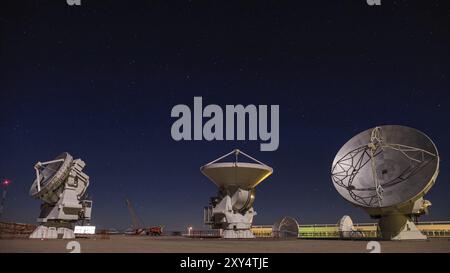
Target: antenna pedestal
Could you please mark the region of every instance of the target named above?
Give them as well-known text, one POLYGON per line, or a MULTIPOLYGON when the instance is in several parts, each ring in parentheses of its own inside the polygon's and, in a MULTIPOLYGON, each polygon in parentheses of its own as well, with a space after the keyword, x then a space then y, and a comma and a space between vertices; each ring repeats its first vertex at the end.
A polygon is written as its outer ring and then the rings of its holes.
POLYGON ((79 215, 83 209, 83 205, 78 198, 76 193, 74 189, 69 186, 66 186, 65 190, 60 194, 58 202, 55 204, 42 203, 41 208, 40 217, 36 221, 40 223, 43 223, 61 220, 66 221, 76 221, 79 219, 79 215))
POLYGON ((223 229, 223 238, 238 239, 255 238, 254 234, 250 230, 252 225, 253 217, 258 214, 253 210, 251 199, 254 199, 254 191, 249 191, 238 189, 231 196, 228 192, 224 196, 224 191, 219 191, 219 196, 223 196, 220 201, 220 197, 214 198, 212 199, 220 202, 211 204, 212 211, 210 219, 205 219, 205 224, 209 224, 216 229, 223 229))
POLYGON ((379 208, 365 209, 373 218, 379 219, 379 229, 382 239, 389 240, 424 240, 428 238, 425 235, 421 233, 414 223, 413 218, 416 218, 424 214, 427 214, 428 208, 432 204, 428 201, 421 198, 413 202, 411 202, 405 205, 396 207, 386 208, 379 208))
POLYGON ((380 217, 379 224, 382 239, 387 240, 426 240, 428 237, 422 234, 415 224, 411 221, 410 217, 400 214, 395 214, 393 215, 384 215, 380 217))
POLYGON ((33 232, 30 236, 29 238, 34 239, 59 239, 57 238, 66 239, 74 239, 75 237, 74 232, 72 228, 59 227, 59 228, 52 226, 48 227, 43 225, 39 225, 33 232))

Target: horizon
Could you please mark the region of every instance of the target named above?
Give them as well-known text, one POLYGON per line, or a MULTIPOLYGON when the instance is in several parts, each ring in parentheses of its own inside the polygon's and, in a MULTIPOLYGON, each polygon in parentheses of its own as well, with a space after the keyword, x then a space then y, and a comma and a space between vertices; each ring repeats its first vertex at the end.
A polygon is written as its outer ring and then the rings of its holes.
POLYGON ((422 216, 419 221, 450 221, 450 166, 447 159, 450 152, 450 131, 446 127, 450 114, 450 66, 448 17, 444 8, 424 3, 385 2, 378 8, 350 1, 291 4, 267 2, 220 5, 187 1, 175 7, 163 2, 137 1, 129 6, 115 1, 104 3, 84 1, 81 7, 68 7, 64 1, 30 1, 8 3, 0 14, 0 125, 0 179, 10 179, 2 221, 37 223, 40 201, 30 197, 28 192, 35 176, 33 167, 36 162, 50 160, 65 151, 86 162, 85 173, 90 176, 89 195, 93 198, 92 224, 100 228, 125 228, 132 225, 125 201, 128 197, 145 225, 165 225, 167 230, 184 230, 188 226, 202 229, 203 208, 217 192, 216 186, 200 173, 199 167, 237 148, 272 167, 275 172, 256 188, 254 225, 270 225, 285 216, 295 217, 301 224, 336 224, 342 216, 349 215, 355 223, 375 222, 363 210, 348 203, 335 189, 331 179, 331 165, 339 149, 351 138, 366 129, 385 124, 405 125, 422 131, 434 141, 441 157, 439 174, 436 183, 424 198, 431 201, 430 215, 422 216), (215 104, 225 109, 225 105, 279 105, 279 145, 275 151, 260 151, 263 141, 246 140, 210 141, 174 141, 170 130, 177 118, 171 116, 172 108, 180 103, 193 108, 194 97, 202 97, 203 106, 215 104))

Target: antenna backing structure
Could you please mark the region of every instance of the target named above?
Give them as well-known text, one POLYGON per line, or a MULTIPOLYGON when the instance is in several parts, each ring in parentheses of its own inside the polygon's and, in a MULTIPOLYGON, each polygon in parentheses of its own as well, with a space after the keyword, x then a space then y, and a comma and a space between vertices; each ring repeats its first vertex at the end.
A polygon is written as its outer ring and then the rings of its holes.
POLYGON ((435 182, 439 171, 439 157, 437 149, 431 139, 421 132, 410 127, 395 125, 384 125, 367 130, 352 138, 340 149, 335 158, 332 166, 331 177, 336 190, 349 202, 367 211, 371 217, 380 219, 379 226, 382 238, 391 240, 416 239, 426 239, 425 235, 421 234, 414 223, 417 218, 427 212, 431 203, 423 198, 435 182))

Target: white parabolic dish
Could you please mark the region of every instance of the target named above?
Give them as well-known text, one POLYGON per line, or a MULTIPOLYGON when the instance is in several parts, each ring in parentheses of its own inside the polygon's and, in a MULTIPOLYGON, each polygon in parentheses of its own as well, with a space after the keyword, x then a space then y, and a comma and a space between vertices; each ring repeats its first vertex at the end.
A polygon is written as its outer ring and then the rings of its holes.
POLYGON ((421 132, 410 127, 395 125, 386 125, 367 130, 353 137, 340 149, 335 158, 332 167, 332 180, 337 191, 348 201, 358 206, 368 209, 379 209, 391 207, 399 207, 408 203, 412 203, 425 195, 434 183, 437 177, 439 169, 439 158, 437 149, 431 139, 421 132), (376 183, 380 186, 377 193, 376 183))
POLYGON ((272 174, 273 170, 272 168, 266 165, 252 163, 230 162, 225 162, 223 163, 213 163, 201 167, 201 172, 206 176, 220 188, 236 187, 244 189, 250 189, 254 188, 265 179, 272 174))
POLYGON ((53 193, 59 188, 66 178, 68 176, 73 159, 69 153, 65 152, 55 158, 53 162, 45 166, 40 170, 39 175, 40 181, 37 179, 34 180, 29 192, 30 195, 35 198, 42 199, 49 203, 54 203, 58 201, 58 195, 53 193), (39 184, 39 190, 38 187, 38 182, 39 184))

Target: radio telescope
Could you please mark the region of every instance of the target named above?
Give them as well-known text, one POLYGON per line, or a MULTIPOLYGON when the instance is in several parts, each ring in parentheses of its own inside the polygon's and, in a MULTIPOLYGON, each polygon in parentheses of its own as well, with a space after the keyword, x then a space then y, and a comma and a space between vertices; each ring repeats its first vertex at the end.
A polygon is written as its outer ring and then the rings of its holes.
POLYGON ((348 201, 356 206, 363 208, 372 218, 379 219, 379 227, 382 239, 393 240, 422 239, 428 238, 419 231, 414 223, 420 215, 426 214, 431 203, 423 198, 435 182, 439 171, 439 157, 437 149, 431 139, 421 132, 412 128, 396 125, 386 125, 367 130, 350 139, 338 152, 333 162, 331 174, 333 183, 337 191, 348 201))
POLYGON ((253 218, 257 213, 253 210, 253 205, 255 198, 255 187, 273 173, 273 169, 265 164, 255 159, 241 151, 237 149, 199 168, 203 174, 216 184, 219 189, 218 196, 211 198, 210 206, 205 207, 204 212, 204 223, 211 225, 212 228, 223 229, 223 238, 256 238, 250 229, 252 224, 253 218), (250 163, 238 162, 238 155, 242 155, 257 163, 250 163), (225 162, 223 163, 217 162, 231 155, 235 155, 235 162, 225 162))
POLYGON ((299 236, 299 224, 295 218, 291 217, 285 217, 273 224, 272 229, 272 233, 273 237, 278 238, 298 238, 299 236))
POLYGON ((341 239, 349 239, 360 238, 364 237, 363 233, 357 230, 354 225, 352 220, 349 215, 344 215, 340 220, 338 223, 338 228, 339 234, 341 239))
POLYGON ((80 159, 74 159, 66 151, 53 160, 45 162, 37 162, 34 167, 36 173, 36 177, 30 189, 30 195, 34 198, 42 200, 40 216, 37 220, 39 225, 30 236, 30 238, 49 239, 63 238, 68 239, 75 238, 73 228, 74 224, 79 221, 89 221, 91 217, 92 201, 84 199, 87 187, 89 186, 89 176, 82 171, 85 166, 85 162, 80 159))

